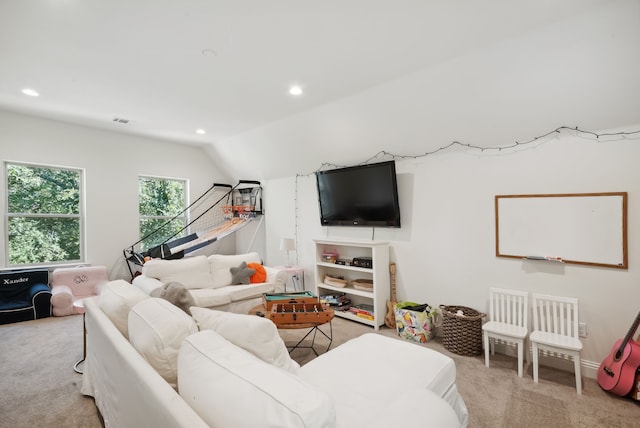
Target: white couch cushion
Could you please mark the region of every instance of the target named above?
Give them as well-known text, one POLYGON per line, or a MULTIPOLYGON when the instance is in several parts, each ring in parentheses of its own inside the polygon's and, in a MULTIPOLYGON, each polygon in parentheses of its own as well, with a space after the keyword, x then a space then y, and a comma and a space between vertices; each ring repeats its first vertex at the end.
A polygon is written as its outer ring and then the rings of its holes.
MULTIPOLYGON (((427 389, 449 402, 451 408, 457 409, 453 401, 449 401, 446 396, 451 389, 455 387, 456 370, 454 361, 444 354, 397 337, 388 337, 373 333, 366 333, 342 344, 321 356, 303 365, 299 371, 299 377, 330 395, 335 403, 336 414, 341 426, 369 426, 367 419, 372 415, 371 402, 388 403, 394 399, 393 391, 402 390, 427 389), (357 376, 357 388, 346 388, 344 382, 335 382, 335 377, 326 375, 336 370, 353 375, 367 373, 375 373, 370 376, 357 376), (417 368, 406 375, 399 377, 398 370, 380 370, 380 361, 384 361, 385 367, 417 368), (376 358, 366 358, 370 355, 376 358)), ((423 405, 425 421, 429 420, 430 411, 429 402, 423 405)), ((411 412, 414 406, 408 405, 406 410, 411 412)))
POLYGON ((129 314, 129 327, 130 343, 169 384, 175 388, 177 383, 177 358, 180 347, 185 338, 198 331, 195 321, 182 310, 163 299, 150 297, 134 306, 129 314))
POLYGON ((231 304, 231 297, 226 288, 221 288, 217 289, 211 288, 206 289, 191 289, 190 292, 195 302, 195 306, 204 307, 216 307, 231 304))
POLYGON ((181 259, 171 260, 153 259, 146 262, 142 268, 142 273, 146 276, 158 279, 163 283, 177 282, 189 289, 208 288, 212 285, 209 263, 206 256, 202 255, 203 256, 187 257, 181 259))
POLYGON ((129 339, 128 322, 128 316, 131 309, 139 302, 150 297, 138 288, 121 279, 108 282, 101 287, 98 304, 101 310, 108 316, 111 321, 126 338, 129 339))
POLYGON ((326 373, 338 367, 346 373, 375 373, 375 376, 364 377, 358 380, 358 388, 367 391, 367 396, 375 400, 383 400, 398 384, 398 372, 391 370, 377 370, 380 361, 384 361, 390 367, 417 367, 421 369, 412 371, 411 376, 405 376, 401 383, 405 388, 418 387, 429 389, 439 396, 444 396, 455 383, 456 371, 454 360, 444 354, 429 348, 420 346, 402 339, 388 337, 373 333, 366 333, 344 343, 301 367, 299 374, 302 378, 328 392, 336 401, 347 402, 354 394, 342 385, 333 381, 326 373), (363 357, 368 355, 376 355, 375 359, 363 357))
POLYGON ((191 314, 196 321, 200 330, 213 330, 232 343, 246 350, 267 363, 296 374, 300 368, 299 364, 290 358, 287 348, 277 331, 275 324, 268 319, 252 315, 239 314, 196 307, 191 307, 191 314))
POLYGON ((258 253, 254 252, 236 255, 225 255, 215 254, 208 257, 212 281, 212 286, 215 288, 231 285, 232 279, 230 268, 237 268, 242 262, 251 263, 261 263, 261 259, 258 253))
MULTIPOLYGON (((460 428, 461 424, 453 408, 443 399, 430 390, 416 387, 412 388, 404 388, 400 387, 396 394, 392 394, 382 405, 372 409, 370 403, 365 412, 355 412, 351 421, 341 419, 340 424, 344 422, 346 426, 361 426, 369 428, 387 428, 405 425, 400 423, 401 415, 422 415, 425 424, 416 423, 407 425, 426 426, 442 428, 460 428)), ((348 403, 341 403, 344 407, 348 403)))
POLYGON ((228 341, 214 331, 206 330, 187 338, 181 348, 178 360, 178 389, 181 396, 209 425, 221 428, 252 427, 284 427, 327 428, 335 426, 335 413, 332 401, 328 396, 294 375, 264 362, 253 355, 228 341))
POLYGON ((152 291, 164 285, 161 281, 156 278, 149 277, 143 274, 134 277, 132 281, 132 285, 133 285, 140 289, 148 295, 150 295, 152 291))
POLYGON ((262 298, 262 293, 268 293, 273 292, 275 288, 274 284, 270 283, 256 283, 252 284, 248 284, 236 285, 228 287, 227 293, 229 294, 231 301, 239 301, 254 298, 262 298))

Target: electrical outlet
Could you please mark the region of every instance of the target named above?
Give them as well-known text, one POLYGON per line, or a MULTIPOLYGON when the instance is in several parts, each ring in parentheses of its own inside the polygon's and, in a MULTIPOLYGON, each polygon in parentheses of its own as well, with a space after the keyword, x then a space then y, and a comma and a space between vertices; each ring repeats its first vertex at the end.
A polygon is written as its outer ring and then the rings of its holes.
POLYGON ((579 337, 587 338, 587 324, 585 323, 579 323, 578 325, 578 329, 579 337))

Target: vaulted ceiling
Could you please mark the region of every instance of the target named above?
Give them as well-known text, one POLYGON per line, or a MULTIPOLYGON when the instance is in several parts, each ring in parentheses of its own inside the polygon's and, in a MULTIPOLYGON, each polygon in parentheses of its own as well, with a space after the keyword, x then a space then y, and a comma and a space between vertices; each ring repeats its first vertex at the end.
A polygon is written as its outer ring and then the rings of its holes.
POLYGON ((201 144, 216 142, 351 95, 489 45, 537 29, 603 2, 596 0, 471 0, 449 1, 421 0, 334 0, 312 1, 288 0, 190 0, 186 1, 116 0, 9 0, 0 2, 0 108, 88 126, 186 143, 201 144), (287 92, 292 84, 301 86, 303 94, 295 97, 287 92), (24 95, 21 91, 28 88, 39 92, 38 97, 24 95))

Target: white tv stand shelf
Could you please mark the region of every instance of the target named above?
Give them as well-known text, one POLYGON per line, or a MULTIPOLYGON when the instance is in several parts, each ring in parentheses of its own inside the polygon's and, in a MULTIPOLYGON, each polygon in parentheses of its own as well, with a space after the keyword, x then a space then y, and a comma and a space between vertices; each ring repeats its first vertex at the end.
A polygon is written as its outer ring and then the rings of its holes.
POLYGON ((350 298, 353 304, 366 304, 374 307, 374 320, 360 317, 350 312, 336 310, 334 315, 372 326, 376 331, 383 324, 386 311, 386 303, 390 296, 389 251, 389 242, 373 241, 314 240, 316 257, 315 262, 315 276, 316 294, 320 296, 329 294, 344 293, 350 298), (334 251, 338 253, 338 258, 351 260, 355 257, 372 257, 372 268, 368 268, 332 263, 323 261, 322 254, 328 251, 334 251), (346 288, 325 284, 324 279, 327 274, 334 276, 341 276, 349 282, 346 288), (350 282, 356 279, 365 279, 373 281, 373 291, 365 291, 354 288, 350 282))

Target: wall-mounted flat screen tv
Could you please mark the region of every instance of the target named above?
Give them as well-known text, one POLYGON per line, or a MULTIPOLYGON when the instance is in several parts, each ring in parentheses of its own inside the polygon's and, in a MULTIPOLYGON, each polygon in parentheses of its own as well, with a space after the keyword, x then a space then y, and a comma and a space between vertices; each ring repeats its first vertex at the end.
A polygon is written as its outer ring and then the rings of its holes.
POLYGON ((316 172, 317 186, 320 210, 320 221, 323 226, 367 226, 400 228, 400 214, 398 198, 396 173, 394 161, 383 162, 316 172))

